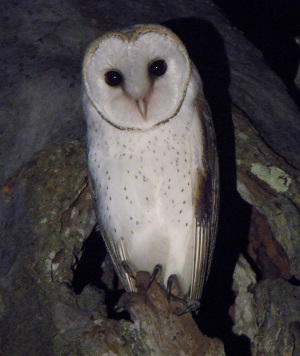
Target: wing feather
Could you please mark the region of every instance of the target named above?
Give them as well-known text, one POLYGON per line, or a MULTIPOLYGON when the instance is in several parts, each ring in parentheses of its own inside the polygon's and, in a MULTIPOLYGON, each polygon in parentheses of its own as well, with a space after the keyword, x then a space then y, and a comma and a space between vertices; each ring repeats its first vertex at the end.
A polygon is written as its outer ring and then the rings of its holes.
POLYGON ((120 242, 116 245, 113 239, 106 234, 105 231, 101 231, 103 237, 108 251, 113 263, 118 276, 120 280, 121 280, 126 291, 136 291, 134 279, 127 273, 122 265, 122 262, 126 262, 130 266, 128 254, 124 243, 120 239, 120 242))
MULTIPOLYGON (((117 246, 114 241, 111 237, 107 235, 106 231, 101 227, 102 223, 98 224, 100 232, 104 240, 106 248, 113 263, 116 272, 120 280, 121 280, 126 291, 136 291, 134 279, 126 272, 121 263, 124 261, 129 263, 129 259, 128 254, 126 248, 124 244, 121 239, 117 246)), ((89 181, 93 192, 93 195, 96 199, 96 194, 93 181, 90 177, 89 181)), ((96 208, 97 206, 97 202, 95 202, 96 208)))
POLYGON ((196 204, 195 215, 195 223, 196 225, 195 234, 192 279, 191 287, 189 295, 189 299, 200 299, 203 288, 209 274, 213 255, 217 230, 219 202, 219 172, 217 152, 213 124, 210 112, 208 107, 201 105, 203 110, 199 114, 202 127, 203 143, 203 152, 205 172, 198 172, 197 186, 195 192, 195 200, 196 204))

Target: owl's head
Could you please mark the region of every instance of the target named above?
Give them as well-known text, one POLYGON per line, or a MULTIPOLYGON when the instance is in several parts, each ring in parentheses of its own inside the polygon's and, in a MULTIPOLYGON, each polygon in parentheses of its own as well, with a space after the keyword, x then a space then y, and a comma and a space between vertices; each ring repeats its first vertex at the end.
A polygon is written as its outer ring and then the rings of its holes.
POLYGON ((123 32, 114 32, 106 34, 92 43, 85 57, 83 67, 83 79, 84 89, 90 101, 94 107, 106 121, 118 128, 143 130, 155 126, 172 118, 178 113, 185 98, 191 73, 191 64, 185 47, 175 34, 162 26, 154 25, 137 26, 123 32))

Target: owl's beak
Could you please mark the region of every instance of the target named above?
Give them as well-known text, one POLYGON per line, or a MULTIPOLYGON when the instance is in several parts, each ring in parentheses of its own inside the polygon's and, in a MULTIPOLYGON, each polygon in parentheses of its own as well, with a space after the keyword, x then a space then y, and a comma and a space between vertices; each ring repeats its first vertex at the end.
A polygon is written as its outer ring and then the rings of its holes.
POLYGON ((139 111, 144 120, 146 120, 147 115, 147 111, 148 105, 147 98, 143 98, 136 100, 136 103, 139 111))

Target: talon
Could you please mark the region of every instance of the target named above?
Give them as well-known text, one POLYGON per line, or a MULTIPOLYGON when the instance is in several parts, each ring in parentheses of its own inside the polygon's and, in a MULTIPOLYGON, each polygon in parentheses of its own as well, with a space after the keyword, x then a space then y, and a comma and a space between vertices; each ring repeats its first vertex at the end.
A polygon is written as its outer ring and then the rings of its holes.
POLYGON ((194 310, 197 314, 197 310, 198 310, 200 306, 200 302, 197 300, 193 300, 184 311, 178 314, 175 315, 180 316, 182 315, 190 312, 194 312, 194 310))
POLYGON ((151 285, 156 277, 160 274, 162 270, 162 266, 159 264, 157 264, 154 268, 152 272, 151 277, 149 281, 148 288, 147 288, 148 290, 151 286, 151 285))
POLYGON ((177 276, 174 274, 173 274, 169 276, 167 282, 167 298, 169 302, 170 300, 171 293, 172 287, 174 282, 177 281, 177 276))
POLYGON ((126 261, 122 261, 121 266, 122 264, 122 266, 126 272, 131 278, 135 279, 135 276, 134 276, 132 271, 129 265, 126 261))

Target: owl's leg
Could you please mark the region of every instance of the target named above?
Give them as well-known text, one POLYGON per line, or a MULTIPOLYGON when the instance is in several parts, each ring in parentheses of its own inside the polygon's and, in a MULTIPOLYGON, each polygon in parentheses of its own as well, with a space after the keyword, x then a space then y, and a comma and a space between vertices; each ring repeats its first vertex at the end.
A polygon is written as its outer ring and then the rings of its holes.
POLYGON ((187 301, 188 305, 188 306, 185 310, 178 314, 176 315, 178 316, 191 312, 195 312, 197 315, 198 310, 200 306, 200 301, 198 300, 189 300, 191 301, 187 301))
POLYGON ((123 262, 122 260, 121 265, 124 269, 127 274, 132 278, 135 279, 135 277, 132 271, 132 270, 129 265, 128 262, 124 261, 123 262))
POLYGON ((162 265, 158 264, 154 266, 154 268, 151 275, 148 286, 148 290, 151 286, 151 285, 156 277, 161 274, 162 269, 162 265))

